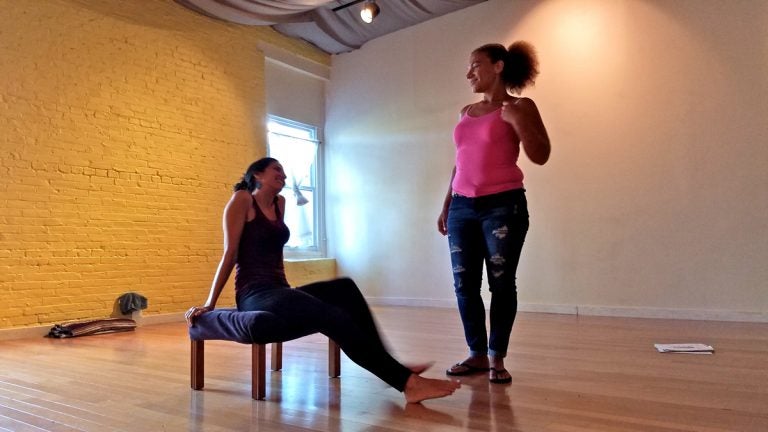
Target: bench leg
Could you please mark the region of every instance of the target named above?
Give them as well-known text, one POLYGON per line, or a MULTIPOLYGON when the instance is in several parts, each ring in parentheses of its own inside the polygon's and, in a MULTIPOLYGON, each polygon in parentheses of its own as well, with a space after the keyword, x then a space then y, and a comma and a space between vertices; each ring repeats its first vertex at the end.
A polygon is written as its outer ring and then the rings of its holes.
POLYGON ((197 341, 192 339, 191 344, 191 388, 195 390, 201 390, 204 385, 204 341, 201 340, 197 341))
POLYGON ((329 338, 328 354, 329 368, 329 377, 333 378, 340 376, 340 348, 337 343, 329 338))
MULTIPOLYGON (((266 346, 263 344, 252 344, 252 399, 261 400, 265 398, 266 390, 266 346)), ((191 345, 190 368, 191 388, 195 390, 201 390, 204 386, 204 340, 192 340, 191 345)), ((328 353, 329 369, 329 376, 333 378, 340 376, 340 348, 333 340, 329 339, 329 349, 328 353)), ((280 370, 282 366, 282 343, 274 343, 272 346, 272 356, 271 361, 273 370, 280 370)))
POLYGON ((274 371, 278 371, 282 369, 282 342, 277 342, 272 344, 271 357, 271 369, 274 371))
POLYGON ((264 344, 252 344, 252 398, 258 400, 264 399, 266 391, 266 376, 265 372, 266 366, 266 348, 264 344))

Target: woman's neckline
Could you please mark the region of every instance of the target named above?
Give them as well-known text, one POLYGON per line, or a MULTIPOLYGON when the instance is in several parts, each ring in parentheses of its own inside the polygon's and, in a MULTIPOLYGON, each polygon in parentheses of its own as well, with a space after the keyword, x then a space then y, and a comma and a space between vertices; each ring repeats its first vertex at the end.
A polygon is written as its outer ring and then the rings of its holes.
POLYGON ((467 110, 464 114, 467 117, 474 118, 478 118, 483 117, 501 110, 502 106, 500 106, 496 108, 483 114, 478 115, 474 115, 470 114, 471 108, 467 110))
POLYGON ((277 214, 278 209, 277 208, 277 199, 273 200, 272 204, 275 208, 275 219, 270 219, 264 212, 259 204, 257 199, 256 199, 255 195, 252 195, 254 208, 257 213, 254 218, 245 222, 252 222, 258 218, 259 214, 266 220, 273 223, 280 222, 280 218, 277 214))

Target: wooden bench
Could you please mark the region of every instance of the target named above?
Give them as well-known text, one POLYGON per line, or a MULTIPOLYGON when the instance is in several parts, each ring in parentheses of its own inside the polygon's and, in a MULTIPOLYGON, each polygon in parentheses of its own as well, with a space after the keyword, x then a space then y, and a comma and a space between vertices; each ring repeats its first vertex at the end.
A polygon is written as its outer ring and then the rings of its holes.
MULTIPOLYGON (((205 364, 204 366, 205 340, 224 340, 252 345, 252 398, 258 400, 264 399, 266 391, 266 345, 271 343, 271 370, 277 371, 282 369, 282 343, 306 335, 294 333, 283 323, 281 319, 270 313, 261 311, 243 312, 228 308, 226 309, 216 309, 197 318, 194 325, 189 328, 191 343, 191 389, 200 390, 204 387, 205 364)), ((328 348, 328 373, 331 378, 340 376, 340 348, 333 340, 329 339, 328 348)))

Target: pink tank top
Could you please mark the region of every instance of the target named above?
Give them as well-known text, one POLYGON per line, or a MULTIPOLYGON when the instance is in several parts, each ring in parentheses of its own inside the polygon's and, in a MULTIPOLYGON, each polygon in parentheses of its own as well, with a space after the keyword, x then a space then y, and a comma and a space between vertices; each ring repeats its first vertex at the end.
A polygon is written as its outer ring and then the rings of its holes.
POLYGON ((512 126, 501 119, 500 108, 477 118, 464 113, 454 131, 454 139, 456 146, 456 171, 452 184, 453 192, 468 197, 475 197, 493 194, 523 187, 523 174, 517 163, 520 150, 520 141, 512 126))

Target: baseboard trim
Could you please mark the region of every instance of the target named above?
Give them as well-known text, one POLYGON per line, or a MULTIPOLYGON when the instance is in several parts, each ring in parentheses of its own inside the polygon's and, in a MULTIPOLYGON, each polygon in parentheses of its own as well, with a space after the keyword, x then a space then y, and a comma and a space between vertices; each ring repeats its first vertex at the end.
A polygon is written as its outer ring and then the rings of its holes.
POLYGON ((605 316, 644 318, 667 319, 700 320, 705 321, 755 322, 762 323, 768 322, 768 312, 757 312, 726 310, 708 310, 686 309, 658 308, 607 307, 605 306, 578 306, 578 315, 605 316))
MULTIPOLYGON (((768 322, 768 312, 756 312, 725 310, 708 310, 688 309, 621 307, 581 305, 520 303, 518 311, 523 312, 548 313, 593 316, 607 316, 633 318, 673 319, 715 321, 750 322, 764 323, 768 322)), ((367 297, 369 304, 376 306, 401 306, 451 308, 456 308, 456 300, 432 299, 393 298, 377 297, 367 297)))
POLYGON ((18 328, 0 329, 0 341, 43 337, 48 334, 48 333, 53 326, 49 325, 47 326, 38 326, 18 328))
POLYGON ((136 320, 138 326, 142 326, 160 324, 179 322, 185 321, 184 312, 179 313, 157 314, 153 315, 143 316, 139 319, 136 320))
POLYGON ((424 299, 412 298, 366 297, 368 304, 374 306, 395 306, 418 307, 443 308, 456 308, 456 300, 424 299))
POLYGON ((518 311, 522 312, 543 313, 563 314, 572 315, 579 315, 579 310, 577 306, 569 305, 547 304, 518 304, 518 311))

